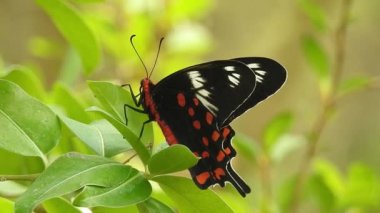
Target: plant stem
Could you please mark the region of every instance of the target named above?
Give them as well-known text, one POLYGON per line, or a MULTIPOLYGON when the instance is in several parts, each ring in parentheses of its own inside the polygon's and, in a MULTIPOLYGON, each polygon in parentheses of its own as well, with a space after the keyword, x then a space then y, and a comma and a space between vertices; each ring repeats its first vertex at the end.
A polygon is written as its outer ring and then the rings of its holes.
POLYGON ((0 182, 8 181, 12 181, 16 180, 21 181, 34 181, 40 174, 38 173, 36 174, 20 175, 0 175, 0 182))
POLYGON ((302 162, 298 173, 296 177, 295 185, 292 198, 290 205, 289 212, 298 212, 299 205, 300 203, 304 185, 307 179, 309 170, 313 159, 315 157, 319 140, 323 130, 330 117, 331 112, 335 111, 335 104, 340 83, 343 71, 345 53, 346 45, 346 33, 349 20, 349 13, 352 2, 352 0, 342 0, 342 10, 337 29, 335 33, 334 41, 335 47, 334 62, 334 66, 332 71, 331 88, 325 100, 322 105, 321 113, 315 122, 312 126, 311 129, 307 135, 309 143, 307 149, 305 158, 302 162))

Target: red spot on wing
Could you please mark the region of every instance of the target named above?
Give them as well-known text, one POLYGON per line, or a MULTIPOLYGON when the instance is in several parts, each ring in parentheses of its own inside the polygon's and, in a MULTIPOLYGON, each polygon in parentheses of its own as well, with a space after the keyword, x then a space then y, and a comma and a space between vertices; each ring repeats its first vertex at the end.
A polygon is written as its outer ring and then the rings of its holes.
POLYGON ((177 102, 179 106, 183 107, 187 104, 186 103, 185 97, 183 93, 178 93, 177 96, 177 102))
POLYGON ((210 145, 209 144, 208 138, 204 137, 202 137, 202 143, 206 146, 210 145))
POLYGON ((230 132, 230 129, 226 127, 225 129, 224 127, 222 134, 225 139, 229 134, 230 132))
POLYGON ((210 177, 210 176, 209 172, 204 172, 200 173, 200 174, 196 176, 196 181, 201 185, 205 184, 206 182, 210 177))
POLYGON ((210 112, 206 112, 206 121, 210 126, 212 124, 213 120, 213 116, 210 112))
POLYGON ((214 173, 217 180, 220 180, 221 178, 221 176, 225 176, 225 173, 223 169, 222 168, 218 168, 214 170, 214 173))
POLYGON ((191 117, 194 116, 195 112, 193 108, 191 107, 189 107, 188 110, 189 117, 190 115, 191 117))
POLYGON ((198 120, 194 120, 196 121, 193 121, 193 126, 194 128, 199 130, 201 127, 201 125, 199 121, 198 120))
POLYGON ((194 105, 197 106, 199 105, 199 100, 197 98, 193 98, 194 105))
POLYGON ((218 162, 224 161, 223 160, 225 157, 225 153, 223 151, 219 151, 219 152, 216 159, 217 159, 218 162))
POLYGON ((220 135, 218 131, 214 130, 211 137, 214 142, 217 142, 218 138, 219 140, 220 135))
POLYGON ((202 154, 202 158, 208 158, 209 157, 209 153, 207 151, 203 151, 202 154))
POLYGON ((224 149, 224 153, 227 155, 230 155, 231 153, 231 151, 229 147, 228 147, 224 149))
POLYGON ((193 153, 196 157, 200 157, 199 156, 198 152, 193 152, 193 153))

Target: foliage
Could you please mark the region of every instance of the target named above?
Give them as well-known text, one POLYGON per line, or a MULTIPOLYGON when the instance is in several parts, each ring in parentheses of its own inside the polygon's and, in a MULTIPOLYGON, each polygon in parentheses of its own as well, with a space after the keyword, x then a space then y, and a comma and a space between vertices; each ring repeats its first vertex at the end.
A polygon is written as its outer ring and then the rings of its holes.
MULTIPOLYGON (((142 123, 148 119, 146 115, 130 110, 124 111, 124 104, 134 105, 130 92, 118 82, 103 81, 104 78, 125 79, 135 88, 141 78, 145 76, 140 63, 131 50, 128 37, 137 33, 136 45, 144 58, 154 58, 157 42, 161 35, 167 35, 165 48, 161 54, 160 67, 155 73, 163 77, 186 64, 196 62, 212 45, 209 33, 200 22, 213 6, 212 0, 181 1, 140 1, 136 0, 107 2, 100 0, 35 0, 36 4, 46 13, 67 43, 61 44, 48 37, 39 36, 31 39, 30 45, 32 55, 44 60, 62 57, 62 64, 50 89, 46 89, 45 81, 37 65, 8 65, 0 60, 0 212, 80 212, 79 207, 85 207, 96 213, 111 212, 293 212, 298 206, 316 209, 322 212, 375 212, 380 210, 380 178, 378 172, 363 163, 354 163, 344 171, 325 158, 316 154, 314 149, 323 128, 304 133, 291 132, 298 119, 291 110, 277 114, 265 125, 260 138, 254 139, 238 133, 233 142, 239 154, 239 160, 257 175, 253 178, 259 186, 244 201, 228 184, 224 190, 213 189, 199 190, 190 179, 183 176, 182 171, 196 164, 198 159, 183 145, 168 146, 162 143, 163 137, 157 133, 157 126, 149 124, 144 127, 143 137, 139 138, 142 123), (305 153, 305 166, 294 172, 279 175, 282 163, 298 153, 305 153), (275 173, 282 178, 274 178, 275 173), (91 79, 85 84, 84 79, 91 79), (141 70, 135 73, 131 70, 141 70)), ((328 26, 327 17, 323 8, 312 0, 299 0, 299 7, 311 25, 312 33, 307 33, 300 42, 306 61, 318 84, 321 95, 321 107, 329 112, 320 115, 323 124, 327 122, 335 108, 334 101, 338 98, 367 87, 373 81, 368 76, 358 76, 344 80, 336 79, 335 60, 321 40, 333 26, 328 26)))

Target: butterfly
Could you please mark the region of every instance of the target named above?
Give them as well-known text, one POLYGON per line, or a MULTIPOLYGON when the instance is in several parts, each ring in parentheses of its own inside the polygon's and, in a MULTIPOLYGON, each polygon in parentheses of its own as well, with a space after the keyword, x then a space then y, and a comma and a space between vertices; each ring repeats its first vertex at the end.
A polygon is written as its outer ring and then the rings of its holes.
MULTIPOLYGON (((132 95, 135 99, 135 104, 144 106, 142 112, 147 114, 150 118, 144 124, 155 120, 160 127, 169 145, 180 144, 187 146, 199 159, 198 163, 189 170, 194 183, 201 189, 206 189, 213 185, 218 184, 224 188, 226 182, 231 183, 244 198, 251 190, 245 182, 232 168, 231 160, 237 154, 231 143, 235 133, 230 124, 234 119, 276 92, 285 82, 287 75, 285 68, 277 62, 269 58, 257 57, 244 57, 225 60, 217 60, 188 67, 171 74, 155 84, 150 79, 150 74, 141 81, 139 101, 130 88, 132 95)), ((132 109, 133 106, 126 105, 132 109)), ((132 36, 131 41, 133 47, 132 36)))

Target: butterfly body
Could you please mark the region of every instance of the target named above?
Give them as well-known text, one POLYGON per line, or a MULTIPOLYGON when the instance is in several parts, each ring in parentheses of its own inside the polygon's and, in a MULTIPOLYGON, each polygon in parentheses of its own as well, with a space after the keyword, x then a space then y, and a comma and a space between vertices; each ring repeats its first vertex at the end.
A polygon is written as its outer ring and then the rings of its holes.
POLYGON ((183 69, 172 74, 162 80, 155 85, 147 77, 141 81, 141 96, 140 102, 151 120, 158 123, 169 145, 182 144, 188 147, 200 159, 196 165, 189 170, 193 180, 199 188, 205 189, 212 185, 218 184, 223 187, 228 181, 244 196, 251 191, 249 187, 232 168, 231 159, 237 155, 231 144, 231 140, 235 133, 230 124, 234 119, 279 89, 286 79, 286 71, 281 65, 271 59, 250 57, 208 62, 183 69))

